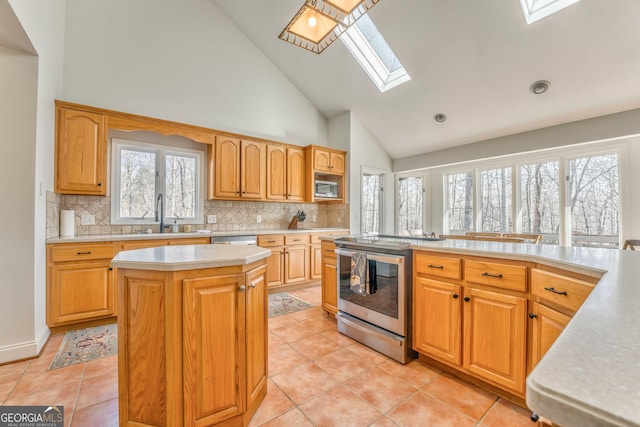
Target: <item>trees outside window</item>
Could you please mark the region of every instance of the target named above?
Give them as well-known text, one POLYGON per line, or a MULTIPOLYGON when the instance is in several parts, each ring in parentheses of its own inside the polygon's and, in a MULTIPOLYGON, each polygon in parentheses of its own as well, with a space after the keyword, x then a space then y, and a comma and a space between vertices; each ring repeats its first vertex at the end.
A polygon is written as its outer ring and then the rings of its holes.
POLYGON ((520 166, 520 198, 522 233, 543 234, 543 243, 558 243, 560 218, 559 161, 554 161, 547 162, 526 164, 520 166))
POLYGON ((510 166, 505 168, 491 169, 480 171, 481 215, 481 231, 492 232, 512 232, 512 170, 510 166))
POLYGON ((382 233, 382 196, 384 177, 384 173, 380 173, 366 170, 362 172, 361 180, 362 184, 361 215, 361 233, 382 233))
POLYGON ((403 235, 422 235, 423 231, 423 210, 424 202, 423 197, 424 189, 423 178, 419 176, 398 177, 397 194, 397 222, 398 234, 403 235))
POLYGON ((446 175, 446 203, 447 209, 446 216, 448 228, 451 232, 470 231, 474 230, 474 206, 473 202, 474 174, 471 172, 464 172, 446 175))

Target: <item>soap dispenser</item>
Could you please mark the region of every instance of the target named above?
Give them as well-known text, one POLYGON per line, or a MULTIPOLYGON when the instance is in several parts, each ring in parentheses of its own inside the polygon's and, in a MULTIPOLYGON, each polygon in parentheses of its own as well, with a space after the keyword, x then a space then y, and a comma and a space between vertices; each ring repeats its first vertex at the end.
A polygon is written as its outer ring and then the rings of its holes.
POLYGON ((177 222, 178 217, 177 214, 175 220, 174 218, 174 222, 171 226, 171 229, 172 233, 178 233, 179 231, 179 226, 177 222))

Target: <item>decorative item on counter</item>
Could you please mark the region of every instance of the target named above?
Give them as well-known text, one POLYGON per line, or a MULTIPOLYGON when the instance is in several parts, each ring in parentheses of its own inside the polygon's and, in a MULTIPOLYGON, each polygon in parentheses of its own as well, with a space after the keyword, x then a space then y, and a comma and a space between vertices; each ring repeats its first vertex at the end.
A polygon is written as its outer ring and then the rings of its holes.
POLYGON ((304 211, 298 211, 294 217, 292 219, 288 227, 290 229, 303 229, 304 227, 303 223, 306 218, 306 215, 304 211))
POLYGON ((179 219, 178 215, 174 213, 175 219, 174 218, 174 222, 171 226, 171 229, 172 233, 178 233, 179 231, 179 226, 177 222, 177 219, 179 219))
POLYGON ((191 225, 184 225, 183 228, 184 232, 191 232, 192 230, 192 229, 191 225))
POLYGON ((75 214, 73 210, 60 210, 60 237, 73 237, 75 233, 74 227, 75 219, 75 214))

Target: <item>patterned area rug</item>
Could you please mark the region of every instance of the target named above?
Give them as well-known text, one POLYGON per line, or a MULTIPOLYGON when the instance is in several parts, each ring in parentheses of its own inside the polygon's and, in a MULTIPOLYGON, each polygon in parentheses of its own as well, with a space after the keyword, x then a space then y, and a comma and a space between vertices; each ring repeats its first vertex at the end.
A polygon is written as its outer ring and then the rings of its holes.
POLYGON ((111 324, 91 328, 66 332, 58 351, 49 368, 51 370, 79 363, 82 363, 101 358, 117 354, 118 349, 117 342, 117 324, 111 324))
POLYGON ((312 307, 312 305, 285 292, 269 294, 269 318, 296 312, 312 307))

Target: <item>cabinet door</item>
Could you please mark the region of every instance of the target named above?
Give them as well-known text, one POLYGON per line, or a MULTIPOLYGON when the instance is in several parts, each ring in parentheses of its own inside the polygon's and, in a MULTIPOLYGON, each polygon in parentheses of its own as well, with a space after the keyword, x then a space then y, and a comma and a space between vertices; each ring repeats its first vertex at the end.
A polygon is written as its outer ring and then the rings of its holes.
POLYGON ((532 312, 533 316, 532 323, 533 323, 532 344, 531 350, 532 354, 531 368, 535 367, 540 360, 555 341, 571 319, 571 317, 536 302, 532 312))
POLYGON ((464 348, 463 367, 474 374, 501 386, 519 393, 524 393, 526 362, 525 354, 526 348, 526 337, 527 299, 525 298, 472 288, 466 288, 464 294, 464 348))
POLYGON ((331 172, 331 152, 319 149, 313 149, 313 166, 315 171, 331 172))
POLYGON ((53 264, 51 268, 51 292, 48 304, 47 322, 49 326, 55 326, 100 318, 116 316, 116 288, 109 260, 103 261, 61 264, 53 264))
POLYGON ((287 150, 287 200, 296 201, 304 201, 305 168, 304 150, 292 148, 288 147, 287 150))
POLYGON ((103 115, 59 108, 58 113, 57 144, 55 191, 58 193, 71 194, 106 195, 106 148, 105 119, 103 115))
POLYGON ((264 199, 266 195, 266 144, 260 142, 248 141, 243 140, 241 146, 242 146, 241 165, 241 197, 252 199, 264 199))
POLYGON ((184 426, 211 425, 241 414, 245 408, 245 301, 245 275, 228 275, 221 276, 187 279, 183 280, 183 310, 184 328, 183 332, 184 426))
POLYGON ((414 284, 413 321, 413 348, 419 352, 457 365, 461 365, 461 286, 425 278, 417 277, 414 284))
POLYGON ((247 408, 251 408, 253 404, 266 394, 268 357, 267 347, 268 295, 265 273, 267 268, 263 266, 247 273, 246 302, 246 348, 247 408))
POLYGON ((337 174, 343 174, 345 171, 345 155, 331 152, 330 155, 330 172, 337 174))
POLYGON ((286 149, 284 146, 276 145, 267 145, 267 181, 266 198, 272 200, 286 200, 287 196, 287 183, 286 179, 287 167, 287 160, 286 149))
POLYGON ((241 147, 240 140, 235 138, 230 138, 216 137, 215 146, 215 172, 214 193, 215 197, 228 198, 240 198, 240 163, 241 147))
POLYGON ((285 250, 285 265, 284 270, 285 274, 284 281, 286 284, 303 282, 307 280, 308 264, 308 245, 296 245, 292 246, 287 246, 285 250))
POLYGON ((321 266, 322 258, 322 250, 320 244, 315 244, 310 246, 310 279, 315 280, 320 279, 322 275, 322 264, 321 266))
POLYGON ((270 248, 272 252, 267 259, 267 276, 266 280, 269 288, 277 286, 284 284, 284 246, 270 248))
POLYGON ((338 310, 337 305, 337 265, 335 259, 327 258, 322 259, 322 277, 321 281, 322 293, 322 301, 323 309, 329 313, 336 314, 338 310))

